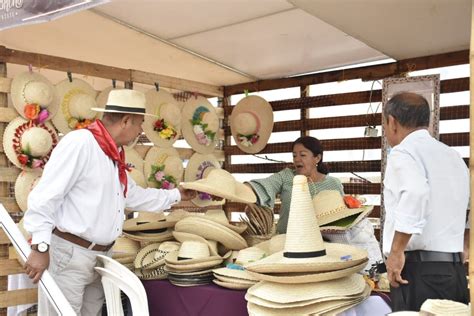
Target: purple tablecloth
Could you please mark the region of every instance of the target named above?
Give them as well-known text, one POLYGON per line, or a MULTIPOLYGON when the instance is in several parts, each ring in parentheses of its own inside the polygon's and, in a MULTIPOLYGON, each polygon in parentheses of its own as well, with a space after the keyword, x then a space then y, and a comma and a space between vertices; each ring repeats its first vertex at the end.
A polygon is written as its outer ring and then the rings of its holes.
POLYGON ((248 315, 246 306, 247 302, 244 298, 246 290, 231 290, 223 288, 213 284, 191 287, 180 287, 173 285, 166 280, 154 280, 152 281, 143 281, 144 286, 147 293, 150 316, 159 316, 163 315, 170 316, 212 316, 216 315, 237 316, 244 316, 248 315))

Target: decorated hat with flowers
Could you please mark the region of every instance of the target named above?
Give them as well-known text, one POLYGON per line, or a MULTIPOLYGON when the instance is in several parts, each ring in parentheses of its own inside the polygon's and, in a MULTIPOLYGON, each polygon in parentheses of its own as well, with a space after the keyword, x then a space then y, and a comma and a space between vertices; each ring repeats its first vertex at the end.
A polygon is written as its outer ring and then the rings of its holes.
POLYGON ((93 87, 83 80, 75 78, 70 81, 66 79, 60 82, 56 85, 56 89, 59 100, 59 110, 57 114, 53 119, 53 123, 59 131, 65 134, 73 130, 84 128, 91 124, 98 116, 98 112, 91 110, 99 106, 96 101, 97 92, 93 88, 93 87))
MULTIPOLYGON (((189 160, 185 170, 185 182, 191 182, 203 179, 208 175, 210 171, 216 168, 221 168, 219 161, 211 154, 206 154, 195 153, 189 160)), ((225 200, 213 200, 211 195, 207 193, 200 192, 192 201, 196 206, 203 207, 214 205, 221 205, 225 203, 225 200)))
POLYGON ((32 120, 28 121, 20 117, 18 117, 9 123, 5 129, 3 138, 4 150, 6 155, 11 162, 18 167, 26 170, 43 168, 48 160, 53 149, 58 142, 58 135, 50 122, 38 123, 32 120))
POLYGON ((183 108, 182 115, 182 132, 185 139, 188 143, 197 153, 208 154, 214 151, 218 139, 219 119, 218 119, 215 107, 204 97, 199 96, 197 97, 192 97, 187 100, 183 108))
POLYGON ((230 124, 232 135, 238 147, 243 151, 247 153, 258 153, 265 147, 273 129, 273 111, 271 105, 265 100, 258 96, 247 96, 240 101, 233 109, 230 119, 230 124))
POLYGON ((22 117, 28 120, 35 120, 36 123, 41 123, 50 119, 54 116, 58 110, 58 105, 56 92, 52 83, 45 77, 39 73, 27 72, 23 72, 13 78, 11 86, 11 95, 12 103, 14 107, 22 117))
POLYGON ((138 185, 144 188, 147 188, 147 184, 144 173, 144 161, 138 152, 134 149, 129 147, 125 147, 125 159, 127 164, 130 169, 129 173, 132 178, 136 183, 138 185))
POLYGON ((151 141, 157 146, 165 148, 171 147, 181 134, 181 109, 174 97, 169 92, 162 90, 157 91, 153 89, 146 92, 146 101, 147 99, 146 109, 147 113, 156 115, 156 117, 149 116, 145 116, 145 120, 143 126, 144 131, 150 141, 151 141))
POLYGON ((176 188, 179 184, 181 182, 184 170, 178 151, 174 147, 166 148, 152 147, 148 152, 145 158, 144 173, 149 187, 164 189, 171 189, 176 188))

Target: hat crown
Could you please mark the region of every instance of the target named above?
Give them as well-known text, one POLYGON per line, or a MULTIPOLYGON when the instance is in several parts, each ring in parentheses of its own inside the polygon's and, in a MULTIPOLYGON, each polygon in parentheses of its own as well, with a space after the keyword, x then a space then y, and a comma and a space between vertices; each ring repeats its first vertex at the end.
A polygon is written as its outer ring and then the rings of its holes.
POLYGON ((468 305, 450 300, 444 299, 427 299, 422 305, 420 311, 423 312, 427 312, 434 315, 456 315, 461 316, 466 315, 470 315, 470 309, 468 305))
POLYGON ((160 106, 160 117, 170 124, 171 124, 171 126, 175 128, 179 125, 180 125, 181 119, 181 112, 177 105, 170 103, 164 103, 164 104, 160 106))
POLYGON ((239 251, 236 258, 235 263, 241 265, 245 265, 245 264, 260 260, 261 259, 266 255, 264 251, 262 249, 255 247, 248 247, 250 248, 246 248, 239 251))
POLYGON ((210 253, 209 246, 205 243, 198 241, 194 241, 188 240, 190 241, 184 241, 179 249, 178 256, 180 258, 193 259, 197 259, 210 257, 210 253))
POLYGON ((183 167, 182 161, 179 157, 173 156, 169 156, 165 159, 164 166, 164 172, 166 175, 170 175, 174 177, 178 180, 178 179, 183 172, 184 168, 183 167))
POLYGON ((161 212, 158 213, 154 212, 148 212, 142 211, 144 212, 138 212, 137 220, 138 220, 137 224, 139 224, 142 222, 147 222, 145 223, 151 222, 164 221, 165 219, 165 217, 163 213, 161 212))
POLYGON ((21 139, 21 149, 29 151, 30 156, 36 157, 40 157, 44 156, 50 152, 53 145, 53 140, 51 135, 46 129, 39 127, 34 126, 28 129, 22 134, 21 139))
POLYGON ((236 195, 236 182, 234 177, 227 171, 223 169, 219 168, 212 168, 209 172, 207 176, 204 181, 214 184, 219 187, 219 188, 224 189, 232 195, 236 195))
POLYGON ((235 120, 235 126, 237 133, 244 135, 249 135, 253 134, 257 132, 257 118, 254 114, 247 112, 242 112, 238 114, 237 113, 235 120))
MULTIPOLYGON (((110 91, 107 101, 107 106, 114 106, 118 112, 120 107, 129 109, 132 108, 146 110, 146 98, 144 93, 139 91, 127 89, 118 89, 110 91)), ((127 111, 127 109, 124 110, 127 111)))
POLYGON ((162 243, 161 243, 158 249, 161 251, 165 252, 169 252, 178 251, 180 247, 180 244, 177 242, 170 241, 166 241, 162 243))
POLYGON ((207 124, 207 129, 213 132, 216 132, 219 128, 219 120, 217 116, 216 116, 214 112, 204 112, 200 115, 202 115, 202 122, 203 124, 207 124))
POLYGON ((315 214, 306 176, 300 175, 296 175, 293 179, 293 183, 292 194, 284 252, 284 256, 291 256, 296 253, 299 258, 299 254, 304 257, 317 257, 325 254, 325 246, 319 228, 318 222, 315 214))
POLYGON ((88 94, 84 93, 79 93, 72 96, 69 105, 69 111, 72 117, 76 118, 87 119, 91 119, 95 118, 96 114, 91 108, 98 106, 94 97, 88 94))
POLYGON ((323 190, 314 196, 313 201, 313 206, 315 210, 318 219, 323 216, 331 214, 346 208, 345 202, 343 197, 339 191, 335 190, 323 190))
POLYGON ((47 107, 53 100, 54 92, 48 84, 44 82, 35 80, 33 81, 27 82, 24 88, 24 98, 26 103, 30 103, 37 104, 43 107, 47 107))
POLYGON ((118 255, 132 255, 137 254, 140 249, 140 245, 138 241, 136 241, 129 239, 125 237, 119 237, 114 244, 113 249, 112 247, 112 252, 117 254, 118 255))
POLYGON ((224 224, 229 224, 229 222, 225 213, 222 209, 211 209, 207 211, 206 210, 205 216, 210 219, 216 222, 224 224))

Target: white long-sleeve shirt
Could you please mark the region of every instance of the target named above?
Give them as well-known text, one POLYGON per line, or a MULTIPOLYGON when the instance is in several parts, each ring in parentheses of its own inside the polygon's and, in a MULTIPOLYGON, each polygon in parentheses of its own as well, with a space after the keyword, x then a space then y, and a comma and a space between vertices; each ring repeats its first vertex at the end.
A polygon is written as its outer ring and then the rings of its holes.
POLYGON ((135 184, 132 178, 128 175, 128 189, 126 199, 123 194, 123 186, 119 180, 117 166, 101 149, 91 132, 87 130, 80 130, 67 133, 54 150, 39 182, 28 197, 28 210, 25 215, 24 228, 32 234, 32 244, 43 242, 50 243, 52 231, 55 227, 62 231, 71 233, 97 244, 106 245, 111 243, 121 234, 124 217, 124 208, 154 212, 167 209, 173 204, 180 201, 181 197, 178 189, 168 190, 144 189, 135 184))
POLYGON ((466 215, 470 193, 468 168, 457 152, 442 143, 431 137, 426 129, 411 132, 399 145, 393 147, 388 157, 384 183, 385 220, 383 238, 383 252, 387 257, 390 251, 395 231, 412 234, 406 250, 422 250, 448 252, 463 252, 463 235, 465 227, 466 215))

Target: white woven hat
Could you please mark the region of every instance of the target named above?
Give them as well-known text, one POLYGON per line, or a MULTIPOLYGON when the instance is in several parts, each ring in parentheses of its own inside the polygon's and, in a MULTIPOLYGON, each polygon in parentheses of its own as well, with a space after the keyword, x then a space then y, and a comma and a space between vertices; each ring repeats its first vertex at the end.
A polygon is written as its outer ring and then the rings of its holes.
POLYGON ((154 115, 146 113, 146 98, 144 93, 140 91, 128 89, 116 89, 116 90, 110 90, 107 100, 105 108, 92 108, 93 111, 115 113, 119 113, 154 116, 154 115))
POLYGON ((420 315, 424 315, 424 313, 429 313, 433 315, 447 315, 466 316, 470 316, 470 309, 468 305, 450 300, 442 299, 427 299, 422 305, 420 309, 420 315))
POLYGON ((22 171, 18 176, 15 182, 15 198, 19 207, 23 212, 27 212, 27 202, 28 196, 31 191, 36 185, 39 181, 42 175, 42 169, 36 169, 29 171, 22 171))
POLYGON ((252 189, 242 183, 236 181, 234 177, 226 170, 218 168, 215 168, 210 170, 208 174, 205 178, 191 182, 182 183, 183 188, 206 193, 233 201, 244 203, 256 203, 256 196, 252 189))
POLYGON ((234 283, 242 285, 246 285, 248 286, 247 288, 256 284, 259 281, 255 280, 255 281, 238 278, 230 277, 214 273, 214 276, 217 280, 228 283, 234 283))
POLYGON ((143 126, 144 131, 149 140, 153 142, 155 146, 166 148, 171 147, 176 140, 179 139, 181 132, 181 109, 172 94, 162 89, 157 92, 155 88, 146 92, 147 105, 146 106, 146 112, 154 115, 157 117, 146 117, 143 126))
POLYGON ((75 78, 70 81, 66 79, 60 82, 56 86, 56 90, 58 97, 59 109, 58 114, 54 116, 52 121, 55 126, 61 133, 65 134, 73 130, 86 127, 94 121, 98 117, 96 112, 91 109, 98 107, 96 100, 97 93, 91 85, 85 81, 80 79, 75 78))
POLYGON ((42 109, 48 111, 47 120, 48 120, 54 117, 57 113, 59 104, 58 105, 56 92, 52 83, 44 76, 38 73, 28 72, 23 72, 14 77, 11 84, 10 94, 13 106, 22 117, 28 120, 32 119, 32 115, 39 114, 38 111, 42 109), (36 105, 40 106, 34 111, 29 111, 33 108, 28 109, 26 105, 36 105))
POLYGON ((126 237, 130 239, 142 242, 161 242, 174 239, 173 238, 172 233, 172 229, 168 228, 168 229, 163 228, 163 229, 143 231, 125 232, 124 230, 123 235, 126 237))
MULTIPOLYGON (((96 102, 98 107, 101 108, 105 108, 110 91, 115 90, 123 89, 123 87, 116 87, 110 86, 106 88, 99 92, 96 98, 96 102)), ((102 119, 103 113, 101 112, 97 112, 96 114, 96 118, 101 119, 102 119)))
POLYGON ((216 113, 215 107, 204 97, 199 96, 197 97, 191 97, 186 101, 182 111, 182 132, 184 137, 187 142, 196 152, 204 154, 212 153, 215 149, 218 138, 219 120, 216 113))
POLYGON ((166 216, 161 212, 151 212, 139 211, 137 217, 125 220, 123 226, 123 230, 129 232, 141 231, 158 230, 175 226, 179 218, 175 218, 166 216))
POLYGON ((172 147, 166 148, 152 147, 148 152, 145 158, 144 170, 147 181, 149 187, 157 188, 170 189, 176 188, 182 180, 184 170, 182 161, 177 150, 172 147))
POLYGON ((359 264, 367 259, 367 251, 349 245, 332 243, 324 243, 320 232, 319 227, 314 210, 306 177, 301 175, 296 175, 293 179, 293 183, 292 196, 284 251, 276 253, 257 262, 247 265, 246 268, 251 271, 261 273, 315 272, 324 272, 345 269, 359 264))
POLYGON ((259 280, 256 278, 251 276, 242 266, 251 262, 254 262, 259 260, 266 256, 265 252, 263 250, 256 247, 249 247, 239 251, 234 264, 227 265, 227 267, 215 269, 213 270, 214 274, 221 276, 238 279, 255 281, 259 280))
POLYGON ((230 289, 239 290, 243 290, 247 289, 253 285, 252 283, 250 284, 241 283, 237 282, 227 282, 222 280, 216 279, 215 278, 212 282, 222 287, 230 289))
POLYGON ((144 170, 144 161, 140 155, 135 149, 131 148, 125 147, 125 159, 128 166, 132 170, 128 172, 132 178, 136 183, 138 185, 143 188, 147 188, 147 184, 145 179, 144 170))
MULTIPOLYGON (((189 160, 185 170, 184 181, 186 182, 190 182, 202 179, 206 177, 212 169, 217 168, 221 168, 219 161, 211 154, 206 154, 194 153, 189 160)), ((221 205, 225 203, 225 200, 216 201, 212 200, 208 195, 198 194, 196 198, 192 199, 192 203, 199 207, 203 207, 215 205, 221 205)))
POLYGON ((321 229, 334 229, 345 230, 353 226, 369 215, 373 208, 373 206, 363 206, 359 208, 349 208, 347 207, 343 197, 338 190, 324 190, 313 196, 313 205, 316 213, 317 219, 321 229), (345 218, 349 218, 348 224, 343 226, 338 226, 337 222, 345 218))
POLYGON ((218 260, 222 262, 222 258, 218 255, 211 255, 210 247, 208 243, 204 241, 194 240, 185 240, 181 245, 178 252, 171 253, 165 256, 165 260, 167 264, 178 265, 182 265, 195 264, 218 260))
POLYGON ((179 243, 171 241, 166 241, 162 243, 153 243, 148 245, 143 248, 138 252, 134 261, 134 267, 138 269, 153 269, 165 264, 165 260, 164 259, 167 254, 171 252, 178 251, 180 246, 179 243))
POLYGON ((43 168, 48 160, 53 149, 58 142, 58 136, 53 126, 48 122, 38 124, 33 121, 27 121, 21 117, 17 117, 10 122, 5 129, 3 137, 4 152, 10 161, 17 167, 27 170, 43 168))
POLYGON ((236 233, 241 234, 247 229, 247 225, 243 223, 241 223, 238 225, 233 225, 229 223, 228 219, 224 210, 220 209, 210 209, 205 212, 204 217, 225 226, 226 227, 231 229, 236 232, 236 233))
POLYGON ((181 220, 176 224, 175 229, 177 231, 185 232, 198 235, 208 240, 214 240, 224 245, 228 250, 239 250, 247 247, 247 244, 244 238, 229 228, 212 220, 206 219, 205 216, 190 216, 181 220))
POLYGON ((137 241, 132 240, 122 236, 121 236, 116 239, 116 240, 112 248, 112 257, 115 258, 127 257, 132 256, 136 256, 136 255, 140 249, 140 243, 137 241))
POLYGON ((173 233, 174 238, 181 243, 185 242, 186 241, 197 241, 203 243, 207 243, 209 248, 210 254, 212 256, 219 256, 217 249, 217 245, 215 241, 210 241, 205 239, 200 236, 193 234, 183 232, 175 231, 173 233))
POLYGON ((272 132, 273 126, 273 111, 271 105, 265 100, 258 96, 247 96, 238 102, 236 106, 232 109, 232 114, 230 118, 230 126, 232 135, 238 147, 243 151, 247 153, 258 153, 265 147, 272 132))

